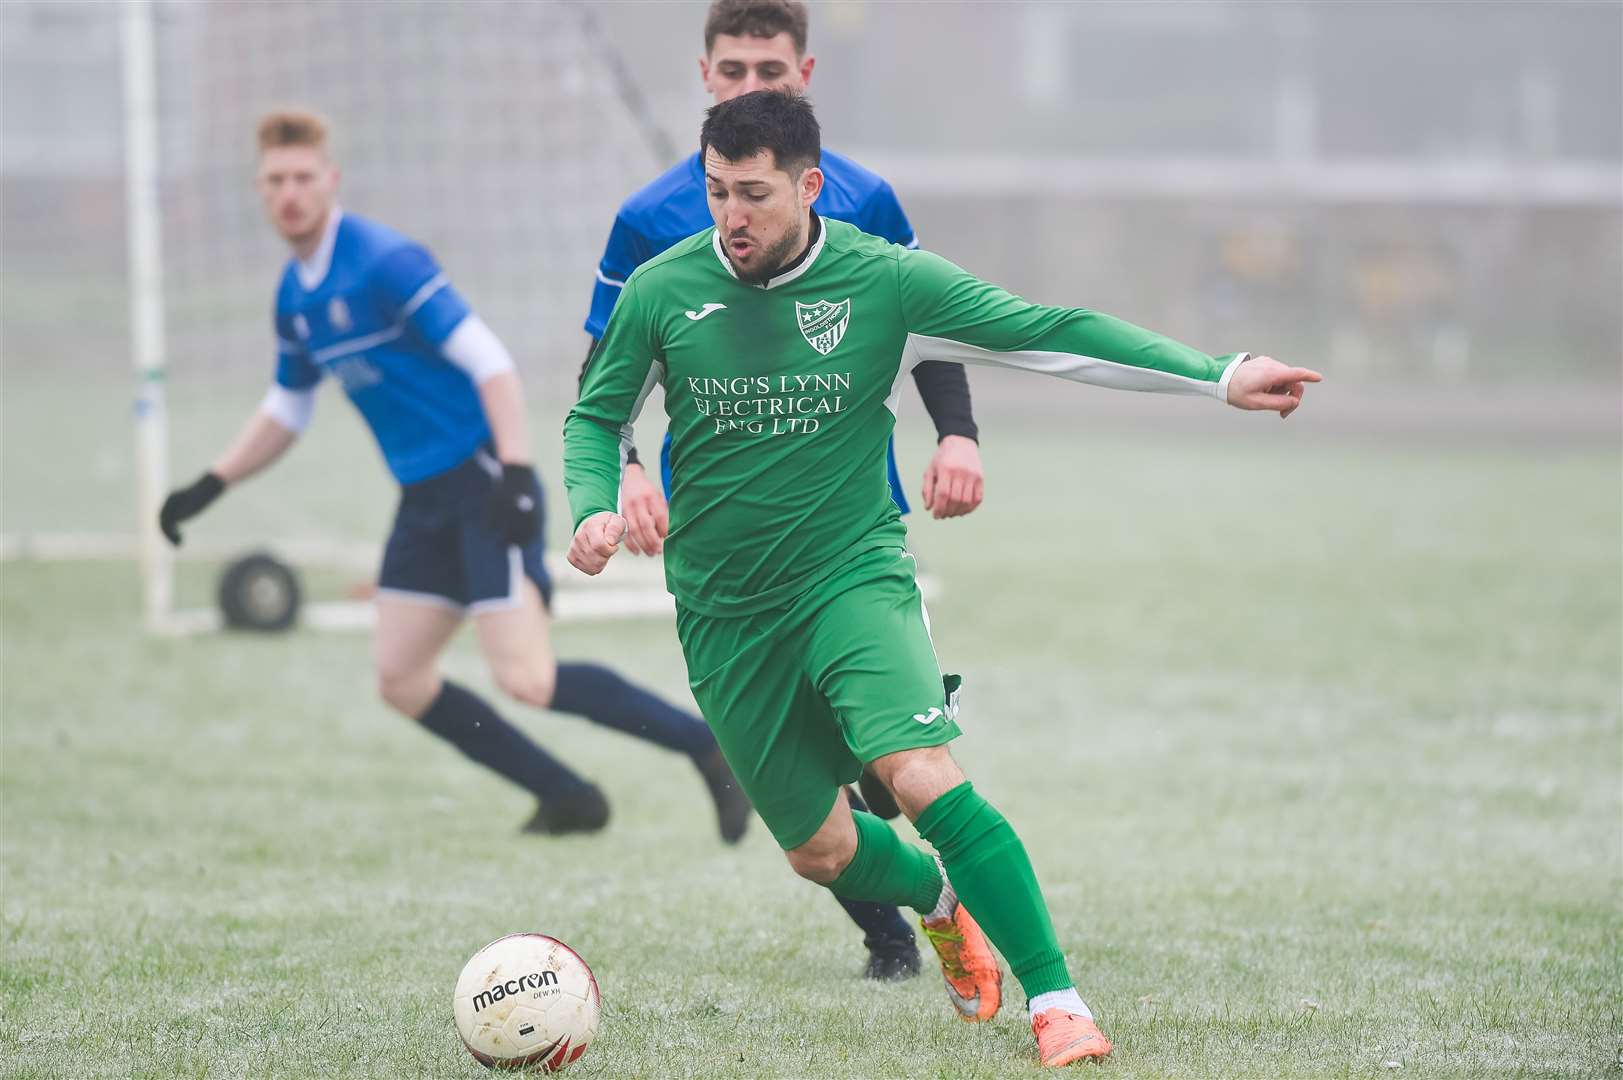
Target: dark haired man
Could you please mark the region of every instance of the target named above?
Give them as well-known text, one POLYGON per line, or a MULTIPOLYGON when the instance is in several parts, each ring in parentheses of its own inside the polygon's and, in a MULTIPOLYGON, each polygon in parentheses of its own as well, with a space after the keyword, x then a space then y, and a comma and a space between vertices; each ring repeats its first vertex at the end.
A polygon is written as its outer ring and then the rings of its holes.
MULTIPOLYGON (((705 87, 717 103, 760 88, 804 92, 813 72, 816 58, 808 54, 808 21, 805 5, 794 0, 718 0, 708 8, 699 68, 705 87)), ((696 152, 629 197, 618 212, 597 274, 586 329, 594 340, 601 337, 627 277, 645 260, 711 225, 699 156, 696 152)), ((938 446, 923 478, 924 506, 940 519, 974 512, 983 497, 983 477, 967 380, 961 363, 928 361, 914 369, 914 380, 938 433, 938 446)), ((825 151, 822 166, 825 179, 816 210, 906 247, 918 247, 913 228, 888 183, 849 159, 825 151)), ((658 554, 669 526, 666 493, 671 487, 670 440, 666 437, 661 452, 662 485, 650 481, 629 438, 619 502, 630 526, 626 544, 634 553, 658 554)), ((841 899, 843 908, 863 930, 869 956, 865 974, 880 980, 907 978, 919 972, 919 957, 913 934, 895 907, 841 899)), ((890 442, 883 453, 892 497, 903 514, 910 510, 890 442)), ((866 773, 860 782, 879 813, 892 818, 899 812, 883 788, 866 773)), ((695 320, 711 317, 709 309, 695 309, 695 320)))
POLYGON ((1111 1051, 1071 980, 1029 859, 1013 828, 968 782, 945 745, 957 736, 957 678, 941 674, 900 519, 873 464, 893 427, 897 386, 910 367, 934 357, 1026 369, 1118 389, 1203 395, 1246 409, 1294 412, 1317 373, 1242 352, 1217 358, 1097 312, 1032 305, 928 252, 894 246, 812 210, 823 183, 818 122, 804 98, 768 92, 745 94, 710 109, 700 138, 713 227, 646 262, 633 274, 585 374, 582 394, 565 427, 565 480, 577 528, 569 561, 587 574, 600 572, 627 531, 616 509, 620 434, 655 383, 661 384, 677 457, 666 565, 692 690, 740 782, 797 873, 848 897, 907 904, 922 914, 960 1017, 986 1021, 1000 1005, 1001 974, 987 939, 1003 953, 1024 990, 1041 1062, 1059 1066, 1111 1051), (866 765, 873 769, 939 857, 904 842, 884 821, 848 808, 842 788, 866 765), (715 313, 699 322, 683 314, 702 304, 715 313))

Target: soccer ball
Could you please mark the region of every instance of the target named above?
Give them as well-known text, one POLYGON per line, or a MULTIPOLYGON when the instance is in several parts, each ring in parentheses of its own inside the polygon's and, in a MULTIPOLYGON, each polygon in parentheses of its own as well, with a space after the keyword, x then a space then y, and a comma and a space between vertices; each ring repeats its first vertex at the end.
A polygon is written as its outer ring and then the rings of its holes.
POLYGON ((488 1067, 507 1069, 539 1064, 546 1071, 559 1070, 581 1057, 597 1032, 602 1007, 597 982, 586 962, 572 949, 560 941, 538 933, 518 933, 495 940, 474 954, 459 975, 454 996, 454 1017, 463 1042, 475 1059, 488 1067))

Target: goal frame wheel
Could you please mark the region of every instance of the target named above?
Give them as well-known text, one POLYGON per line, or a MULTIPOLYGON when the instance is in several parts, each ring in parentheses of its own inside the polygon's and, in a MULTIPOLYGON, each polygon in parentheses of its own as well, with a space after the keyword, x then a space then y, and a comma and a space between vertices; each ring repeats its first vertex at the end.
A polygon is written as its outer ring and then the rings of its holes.
POLYGON ((267 552, 259 551, 237 558, 227 565, 219 580, 217 600, 226 628, 262 632, 285 632, 296 623, 303 596, 297 573, 288 565, 267 552))

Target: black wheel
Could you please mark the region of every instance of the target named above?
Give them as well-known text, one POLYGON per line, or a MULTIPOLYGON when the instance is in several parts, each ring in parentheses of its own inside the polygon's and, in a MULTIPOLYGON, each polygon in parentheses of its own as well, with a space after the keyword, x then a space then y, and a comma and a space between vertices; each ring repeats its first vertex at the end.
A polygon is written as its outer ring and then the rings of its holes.
POLYGON ((218 601, 227 628, 269 632, 285 631, 294 624, 301 601, 301 591, 297 577, 292 568, 266 553, 260 552, 238 558, 226 566, 219 583, 218 601))

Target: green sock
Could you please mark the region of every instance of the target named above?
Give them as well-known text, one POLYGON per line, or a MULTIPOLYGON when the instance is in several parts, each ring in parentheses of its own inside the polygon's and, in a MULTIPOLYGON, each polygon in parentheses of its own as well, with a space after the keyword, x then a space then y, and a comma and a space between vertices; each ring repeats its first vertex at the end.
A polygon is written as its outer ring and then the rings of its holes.
POLYGON ((937 849, 959 901, 969 910, 988 938, 1005 957, 1028 997, 1071 987, 1072 983, 1032 866, 1023 845, 1006 819, 965 781, 931 803, 915 822, 920 835, 937 849))
POLYGON ((836 895, 849 899, 908 905, 922 912, 928 912, 936 905, 942 886, 940 871, 934 859, 922 849, 904 841, 885 821, 870 813, 853 811, 857 832, 857 850, 848 866, 828 887, 836 895))

